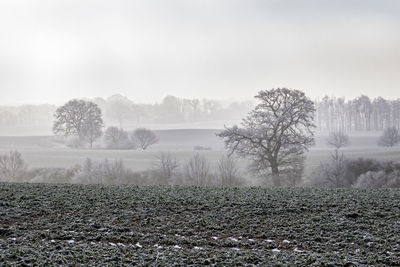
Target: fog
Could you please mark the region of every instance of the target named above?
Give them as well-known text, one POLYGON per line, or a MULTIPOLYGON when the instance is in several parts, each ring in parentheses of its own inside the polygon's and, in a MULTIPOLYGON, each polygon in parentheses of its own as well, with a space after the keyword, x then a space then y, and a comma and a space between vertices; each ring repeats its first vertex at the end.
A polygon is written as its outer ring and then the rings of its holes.
POLYGON ((72 98, 83 98, 106 97, 119 93, 138 103, 159 103, 168 94, 183 98, 209 98, 221 100, 238 101, 251 99, 259 90, 283 86, 300 89, 314 99, 325 95, 354 98, 364 93, 371 97, 381 96, 395 100, 400 84, 398 70, 400 66, 400 3, 394 0, 292 1, 231 0, 155 1, 103 1, 50 1, 0 1, 0 105, 45 104, 60 105, 72 98))
POLYGON ((384 266, 400 266, 400 0, 50 0, 0 0, 0 266, 384 266))

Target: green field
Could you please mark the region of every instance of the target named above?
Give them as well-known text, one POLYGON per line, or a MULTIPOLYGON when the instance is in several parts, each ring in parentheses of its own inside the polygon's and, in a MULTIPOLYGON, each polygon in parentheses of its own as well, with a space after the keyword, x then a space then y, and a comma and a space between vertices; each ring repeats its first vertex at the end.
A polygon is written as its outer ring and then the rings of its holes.
POLYGON ((15 184, 0 183, 0 265, 67 265, 71 266, 130 265, 203 265, 214 264, 218 266, 264 265, 365 266, 379 265, 400 266, 400 190, 368 190, 340 189, 336 190, 303 188, 285 189, 247 188, 149 187, 98 185, 71 185, 15 184))

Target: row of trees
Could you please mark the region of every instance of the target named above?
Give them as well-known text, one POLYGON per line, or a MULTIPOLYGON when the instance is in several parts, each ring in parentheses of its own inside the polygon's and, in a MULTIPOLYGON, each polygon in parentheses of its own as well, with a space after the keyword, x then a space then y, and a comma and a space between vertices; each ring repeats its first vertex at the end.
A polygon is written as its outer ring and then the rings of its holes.
POLYGON ((243 181, 241 177, 234 158, 223 155, 218 162, 214 165, 210 162, 202 154, 195 154, 186 161, 182 163, 178 161, 174 155, 169 152, 161 152, 154 158, 152 167, 145 171, 139 172, 135 172, 130 169, 125 167, 122 160, 108 160, 96 161, 88 158, 81 164, 68 168, 47 168, 29 169, 22 156, 18 151, 11 151, 6 154, 0 156, 0 181, 19 182, 71 183, 82 183, 86 184, 97 183, 115 184, 162 185, 195 185, 199 186, 212 185, 235 186, 241 185, 243 181))
POLYGON ((56 110, 55 114, 55 118, 53 126, 53 131, 55 135, 67 137, 77 138, 77 143, 79 147, 83 146, 87 142, 92 149, 95 141, 102 137, 107 148, 118 149, 133 149, 138 146, 145 151, 149 146, 158 142, 157 136, 150 130, 143 128, 139 128, 130 133, 129 133, 121 128, 114 127, 112 126, 107 128, 103 135, 103 126, 104 126, 101 109, 95 103, 88 101, 74 99, 68 102, 56 110))
POLYGON ((389 127, 400 127, 400 99, 394 100, 387 100, 381 97, 371 99, 367 96, 363 95, 355 99, 346 101, 344 98, 338 98, 326 96, 320 100, 315 101, 316 109, 316 125, 318 129, 329 131, 341 130, 342 131, 381 131, 389 127))
MULTIPOLYGON (((120 95, 115 95, 106 99, 102 98, 84 99, 95 103, 101 109, 104 122, 108 125, 115 125, 121 128, 134 128, 149 124, 186 123, 205 121, 224 120, 237 120, 247 113, 253 106, 252 101, 232 102, 225 105, 218 101, 210 99, 188 99, 175 97, 170 95, 165 97, 160 103, 148 104, 140 104, 120 95)), ((11 127, 39 127, 45 129, 52 125, 54 113, 58 107, 54 105, 45 104, 43 105, 26 105, 10 107, 11 106, 0 106, 0 128, 11 127)))
MULTIPOLYGON (((354 159, 350 159, 346 158, 342 148, 349 144, 349 139, 347 135, 340 131, 330 132, 330 134, 326 142, 334 148, 330 156, 329 160, 320 163, 311 176, 310 182, 312 186, 319 186, 335 188, 343 188, 347 187, 362 188, 380 188, 385 187, 400 188, 400 163, 391 161, 380 161, 373 159, 366 159, 362 158, 354 159)), ((378 144, 386 146, 392 146, 399 142, 399 134, 397 129, 388 127, 380 138, 378 144)))
MULTIPOLYGON (((173 96, 166 96, 160 103, 150 104, 138 104, 127 98, 120 95, 115 95, 106 99, 96 98, 91 101, 98 105, 102 112, 104 122, 109 125, 116 125, 120 128, 134 128, 144 124, 163 123, 181 123, 220 120, 238 120, 254 107, 253 101, 233 102, 225 106, 216 100, 204 99, 184 99, 173 96)), ((356 131, 367 130, 380 131, 389 127, 400 127, 400 100, 387 100, 381 97, 371 99, 364 95, 352 100, 345 100, 344 98, 326 97, 315 101, 315 123, 318 129, 329 131, 339 130, 346 131, 356 131)), ((53 122, 53 115, 57 107, 53 105, 25 105, 17 107, 0 107, 0 127, 48 127, 53 122)))
POLYGON ((20 126, 33 127, 41 127, 39 126, 47 127, 52 124, 53 120, 53 115, 57 107, 53 105, 45 104, 41 105, 24 105, 16 107, 0 106, 0 127, 16 127, 20 126))

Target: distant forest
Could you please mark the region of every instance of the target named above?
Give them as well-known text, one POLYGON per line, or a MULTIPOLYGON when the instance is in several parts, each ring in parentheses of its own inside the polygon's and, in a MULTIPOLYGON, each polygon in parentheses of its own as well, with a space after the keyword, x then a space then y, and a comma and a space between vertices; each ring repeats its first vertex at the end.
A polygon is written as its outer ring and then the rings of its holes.
POLYGON ((335 130, 350 131, 380 131, 388 127, 395 127, 400 128, 400 99, 394 100, 389 100, 379 97, 371 100, 368 96, 363 95, 355 99, 346 101, 344 98, 325 97, 321 100, 315 101, 316 113, 315 122, 318 129, 329 131, 335 130))
MULTIPOLYGON (((168 124, 189 123, 213 121, 236 121, 242 119, 256 104, 252 101, 234 102, 223 104, 215 100, 205 99, 185 99, 167 95, 160 103, 150 104, 138 104, 121 95, 115 95, 106 99, 100 98, 90 99, 102 109, 104 120, 107 126, 113 125, 127 129, 150 124, 168 124)), ((344 130, 342 131, 380 131, 388 127, 393 126, 400 128, 400 100, 388 100, 381 97, 372 99, 363 95, 353 100, 347 100, 343 98, 327 97, 314 101, 316 109, 315 123, 319 131, 344 130)), ((42 105, 25 105, 14 107, 0 106, 0 128, 26 128, 33 127, 50 129, 53 122, 53 115, 58 107, 54 105, 46 104, 42 105)))
MULTIPOLYGON (((253 101, 232 102, 225 105, 215 100, 205 99, 184 99, 169 95, 164 98, 161 103, 149 104, 139 104, 121 95, 115 95, 106 99, 102 98, 86 99, 94 102, 99 106, 102 111, 104 121, 107 126, 115 126, 127 129, 150 124, 169 124, 233 120, 240 120, 244 116, 252 109, 254 105, 253 101)), ((51 130, 51 128, 57 106, 45 104, 46 105, 25 105, 14 107, 0 106, 0 128, 4 128, 21 127, 21 128, 32 127, 42 128, 47 127, 51 130)))

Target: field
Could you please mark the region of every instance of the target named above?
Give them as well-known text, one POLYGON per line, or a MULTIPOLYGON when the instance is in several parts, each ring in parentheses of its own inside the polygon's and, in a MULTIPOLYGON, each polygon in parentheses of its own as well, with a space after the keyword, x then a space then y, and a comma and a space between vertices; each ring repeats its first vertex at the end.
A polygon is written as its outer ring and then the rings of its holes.
POLYGON ((43 264, 50 265, 158 265, 228 265, 265 264, 332 266, 400 265, 400 190, 359 190, 349 189, 333 190, 308 188, 280 189, 246 188, 152 187, 89 185, 0 184, 0 264, 21 265, 43 264))
MULTIPOLYGON (((14 136, 10 137, 4 136, 0 136, 0 154, 15 149, 21 152, 26 161, 31 168, 40 167, 68 167, 81 163, 88 157, 98 160, 106 158, 111 159, 123 159, 125 166, 130 168, 134 171, 139 171, 151 168, 157 154, 161 151, 169 151, 175 156, 182 166, 188 159, 192 155, 197 152, 204 154, 211 163, 215 164, 218 160, 221 154, 225 152, 223 141, 215 135, 219 130, 193 129, 190 130, 180 129, 174 130, 158 130, 156 132, 161 141, 146 151, 137 150, 73 149, 69 148, 62 144, 55 142, 52 136, 14 136), (193 146, 201 146, 213 148, 212 150, 202 151, 194 151, 193 146)), ((400 150, 398 147, 390 148, 383 148, 376 145, 379 133, 361 133, 350 133, 350 146, 343 150, 346 156, 350 158, 365 157, 389 160, 400 160, 400 150)), ((309 176, 313 169, 322 161, 327 159, 332 149, 325 144, 326 134, 316 134, 316 146, 312 147, 307 154, 305 177, 309 176)), ((240 164, 243 169, 246 169, 247 161, 241 161, 240 164)))

